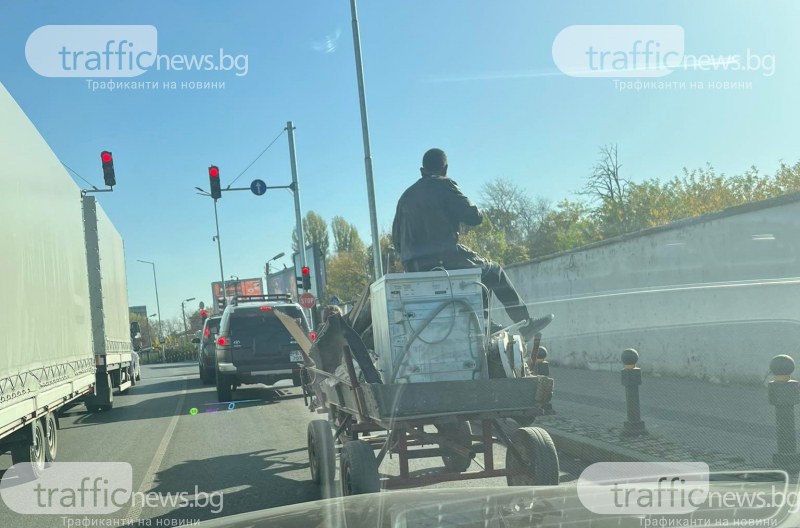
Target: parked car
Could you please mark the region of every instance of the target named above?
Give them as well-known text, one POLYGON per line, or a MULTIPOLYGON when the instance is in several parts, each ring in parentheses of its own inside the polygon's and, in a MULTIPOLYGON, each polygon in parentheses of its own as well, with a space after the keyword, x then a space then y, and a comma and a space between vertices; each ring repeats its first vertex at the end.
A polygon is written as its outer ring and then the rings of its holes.
POLYGON ((219 324, 222 317, 216 316, 206 319, 199 337, 193 339, 192 342, 198 344, 198 363, 200 380, 205 384, 213 384, 215 380, 215 370, 216 366, 215 349, 215 344, 219 330, 219 324))
POLYGON ((301 307, 292 301, 288 295, 261 295, 235 298, 225 309, 222 315, 216 346, 216 386, 219 401, 231 401, 233 390, 240 385, 261 383, 272 385, 282 379, 291 379, 296 387, 301 384, 300 374, 303 358, 300 347, 274 313, 279 311, 295 319, 305 331, 309 331, 308 323, 301 307))

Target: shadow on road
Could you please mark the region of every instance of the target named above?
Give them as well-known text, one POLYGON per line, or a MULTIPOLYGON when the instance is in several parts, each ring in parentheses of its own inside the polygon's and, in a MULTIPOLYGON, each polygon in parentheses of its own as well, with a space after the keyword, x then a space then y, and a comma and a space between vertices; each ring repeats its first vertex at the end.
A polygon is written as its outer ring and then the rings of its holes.
POLYGON ((151 491, 162 494, 187 492, 191 497, 197 492, 215 493, 206 507, 180 507, 156 519, 196 519, 203 520, 320 499, 320 488, 309 479, 307 462, 300 463, 288 460, 288 455, 304 452, 306 448, 277 452, 271 449, 235 455, 228 455, 198 460, 191 460, 157 473, 156 486, 151 491), (297 480, 283 476, 285 472, 304 470, 304 480, 297 480))
MULTIPOLYGON (((215 390, 203 385, 197 380, 187 379, 153 382, 131 388, 130 395, 115 395, 115 406, 112 410, 88 413, 82 405, 64 414, 70 416, 78 415, 73 425, 63 424, 62 429, 68 429, 92 425, 167 417, 174 416, 177 393, 185 388, 189 390, 185 395, 183 407, 179 412, 190 416, 193 408, 200 412, 204 412, 211 407, 220 411, 226 410, 228 402, 218 403, 215 390), (158 395, 164 395, 147 398, 132 404, 126 404, 125 399, 140 395, 158 395), (206 388, 210 390, 197 391, 198 388, 206 388)), ((236 407, 247 407, 280 404, 281 400, 297 397, 288 393, 288 389, 273 389, 261 386, 253 386, 240 389, 234 392, 234 403, 236 407), (243 406, 240 402, 246 402, 243 406)))

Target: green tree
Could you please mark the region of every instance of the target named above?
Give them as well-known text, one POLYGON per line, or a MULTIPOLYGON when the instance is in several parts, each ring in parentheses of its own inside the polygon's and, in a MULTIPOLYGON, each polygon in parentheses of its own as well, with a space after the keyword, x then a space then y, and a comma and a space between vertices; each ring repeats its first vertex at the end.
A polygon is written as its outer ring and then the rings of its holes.
POLYGON ((349 252, 363 252, 365 248, 364 244, 355 226, 347 221, 341 216, 334 216, 331 222, 331 229, 334 241, 334 250, 336 253, 349 252))
POLYGON ((511 245, 517 244, 522 245, 541 224, 551 207, 546 199, 540 198, 533 199, 526 191, 506 178, 497 178, 483 185, 479 204, 485 219, 490 221, 493 229, 502 232, 507 243, 511 245))
MULTIPOLYGON (((324 219, 319 215, 313 211, 309 211, 306 215, 302 222, 305 242, 307 246, 318 244, 323 257, 324 258, 328 256, 329 244, 328 226, 324 219)), ((294 252, 299 252, 299 244, 296 227, 292 233, 292 248, 294 252)))
POLYGON ((530 257, 535 258, 575 248, 601 239, 601 230, 591 208, 585 202, 564 200, 557 204, 556 208, 550 212, 540 228, 529 240, 530 257))
POLYGON ((365 252, 342 252, 334 254, 327 262, 327 296, 335 296, 344 302, 350 302, 358 299, 370 281, 370 273, 366 265, 365 252))

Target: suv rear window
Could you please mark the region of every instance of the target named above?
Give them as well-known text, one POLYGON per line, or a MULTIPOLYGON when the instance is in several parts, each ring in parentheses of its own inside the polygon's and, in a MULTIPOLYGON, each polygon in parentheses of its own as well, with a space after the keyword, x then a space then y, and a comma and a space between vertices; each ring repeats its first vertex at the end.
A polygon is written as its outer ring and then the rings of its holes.
MULTIPOLYGON (((233 340, 243 344, 255 340, 264 345, 280 346, 293 343, 293 339, 279 319, 274 314, 272 310, 263 310, 259 307, 251 308, 237 308, 231 316, 230 327, 230 335, 233 340)), ((302 328, 307 331, 305 320, 300 310, 292 306, 273 307, 295 319, 300 319, 302 328)))

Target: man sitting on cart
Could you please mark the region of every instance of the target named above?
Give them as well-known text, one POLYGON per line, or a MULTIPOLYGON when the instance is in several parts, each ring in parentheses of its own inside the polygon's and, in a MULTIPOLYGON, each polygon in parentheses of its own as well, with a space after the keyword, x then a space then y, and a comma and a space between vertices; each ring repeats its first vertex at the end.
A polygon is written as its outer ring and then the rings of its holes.
POLYGON ((448 163, 446 153, 437 147, 427 151, 423 157, 420 178, 404 192, 398 203, 392 231, 393 244, 399 253, 405 271, 410 272, 430 271, 436 268, 452 269, 482 268, 482 282, 503 304, 509 317, 516 323, 529 321, 519 329, 523 339, 528 342, 552 321, 554 316, 551 314, 532 320, 527 308, 507 275, 499 264, 489 261, 458 242, 460 225, 476 226, 482 222, 482 215, 478 208, 461 192, 456 182, 447 177, 448 163))

